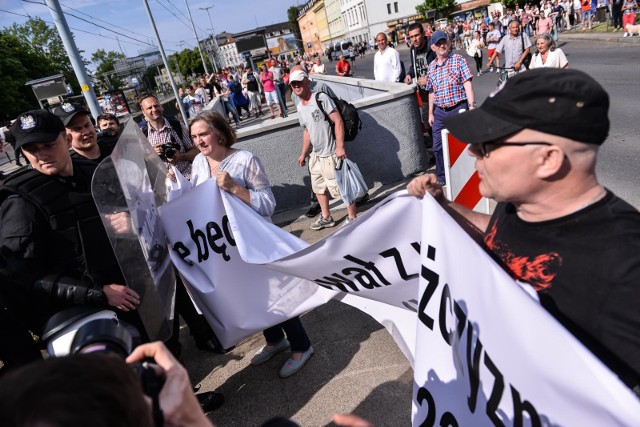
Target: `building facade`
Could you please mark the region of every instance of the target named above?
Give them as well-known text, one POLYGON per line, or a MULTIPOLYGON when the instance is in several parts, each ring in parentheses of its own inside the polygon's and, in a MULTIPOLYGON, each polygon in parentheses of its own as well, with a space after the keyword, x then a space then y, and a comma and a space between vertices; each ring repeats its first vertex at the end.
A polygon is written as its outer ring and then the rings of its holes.
POLYGON ((317 18, 315 12, 317 5, 320 1, 318 0, 310 0, 301 8, 298 20, 303 44, 304 52, 308 55, 321 54, 325 51, 322 45, 321 46, 318 30, 317 18))
POLYGON ((237 49, 236 44, 234 38, 228 38, 221 44, 219 44, 219 59, 221 60, 221 64, 222 68, 236 67, 244 62, 237 49))
MULTIPOLYGON (((341 9, 345 28, 345 39, 349 39, 353 42, 366 42, 372 38, 370 32, 370 25, 368 13, 368 6, 364 0, 343 0, 341 9)), ((379 0, 376 2, 368 2, 371 3, 380 3, 379 0)))
POLYGON ((345 38, 345 29, 343 17, 341 7, 341 0, 326 0, 324 1, 328 24, 328 28, 331 41, 337 40, 345 38))

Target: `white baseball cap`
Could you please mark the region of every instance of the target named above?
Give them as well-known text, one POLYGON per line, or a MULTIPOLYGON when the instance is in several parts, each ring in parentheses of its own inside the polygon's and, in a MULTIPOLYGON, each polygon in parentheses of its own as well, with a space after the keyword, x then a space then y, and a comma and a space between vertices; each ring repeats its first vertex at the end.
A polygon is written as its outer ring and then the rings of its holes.
POLYGON ((308 74, 303 70, 295 70, 290 74, 289 81, 290 83, 296 81, 300 82, 304 80, 306 78, 308 78, 308 74))

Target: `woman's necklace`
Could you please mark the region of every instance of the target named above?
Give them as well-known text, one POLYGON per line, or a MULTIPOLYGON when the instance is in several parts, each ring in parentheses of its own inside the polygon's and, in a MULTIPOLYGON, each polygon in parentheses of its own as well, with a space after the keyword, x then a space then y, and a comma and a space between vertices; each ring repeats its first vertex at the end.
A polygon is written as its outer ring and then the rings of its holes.
POLYGON ((216 163, 218 164, 214 164, 215 160, 209 157, 207 157, 208 165, 209 163, 210 173, 210 177, 215 177, 219 169, 221 164, 229 155, 232 151, 233 150, 225 150, 225 152, 221 160, 216 163))

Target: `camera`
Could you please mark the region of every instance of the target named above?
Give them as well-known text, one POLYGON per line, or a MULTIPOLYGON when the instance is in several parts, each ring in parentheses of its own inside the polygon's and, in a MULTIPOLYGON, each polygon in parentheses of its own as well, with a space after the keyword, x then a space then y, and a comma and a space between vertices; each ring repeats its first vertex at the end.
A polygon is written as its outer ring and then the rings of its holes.
MULTIPOLYGON (((130 354, 134 347, 134 341, 137 345, 140 340, 140 334, 134 326, 114 319, 96 319, 86 323, 78 329, 71 343, 70 354, 84 354, 99 351, 116 355, 124 359, 130 354)), ((154 399, 158 396, 165 382, 165 374, 159 374, 152 363, 143 362, 129 365, 140 379, 144 393, 154 399)))
POLYGON ((162 153, 159 157, 164 161, 165 161, 174 157, 176 153, 180 150, 180 145, 174 142, 170 142, 172 143, 168 143, 162 144, 162 153))
POLYGON ((112 137, 117 136, 117 133, 114 131, 110 129, 104 129, 96 132, 97 137, 98 139, 112 137))

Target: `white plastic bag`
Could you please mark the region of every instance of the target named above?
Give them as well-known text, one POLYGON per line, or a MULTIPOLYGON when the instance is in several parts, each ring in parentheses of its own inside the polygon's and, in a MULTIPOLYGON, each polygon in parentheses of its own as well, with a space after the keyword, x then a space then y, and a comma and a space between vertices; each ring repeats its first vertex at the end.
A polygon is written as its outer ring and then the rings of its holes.
POLYGON ((346 205, 349 205, 362 196, 368 191, 368 187, 356 164, 348 159, 339 160, 337 161, 335 175, 339 190, 343 200, 346 205))

